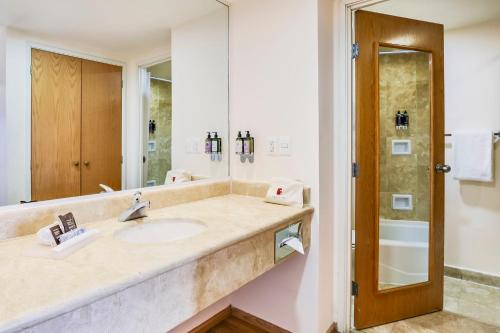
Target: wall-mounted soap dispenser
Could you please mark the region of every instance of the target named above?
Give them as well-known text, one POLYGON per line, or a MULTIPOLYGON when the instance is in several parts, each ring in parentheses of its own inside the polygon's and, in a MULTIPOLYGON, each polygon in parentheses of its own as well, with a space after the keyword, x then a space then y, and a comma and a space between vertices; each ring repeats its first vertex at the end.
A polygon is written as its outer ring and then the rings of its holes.
POLYGON ((404 131, 408 130, 409 126, 409 115, 407 111, 405 110, 403 113, 399 110, 398 110, 395 116, 395 127, 397 131, 404 131))
POLYGON ((156 124, 155 120, 149 120, 149 132, 150 134, 154 134, 156 131, 156 124))
POLYGON ((210 155, 211 162, 212 161, 222 161, 222 139, 219 137, 217 132, 207 132, 207 137, 205 140, 205 153, 210 155))
POLYGON ((243 164, 247 160, 251 163, 255 162, 254 161, 254 153, 255 139, 251 136, 249 131, 246 131, 246 134, 244 138, 241 137, 241 131, 239 131, 237 139, 236 138, 237 143, 236 145, 237 149, 236 154, 240 154, 240 160, 243 164), (242 150, 238 150, 240 146, 239 143, 240 141, 242 150))

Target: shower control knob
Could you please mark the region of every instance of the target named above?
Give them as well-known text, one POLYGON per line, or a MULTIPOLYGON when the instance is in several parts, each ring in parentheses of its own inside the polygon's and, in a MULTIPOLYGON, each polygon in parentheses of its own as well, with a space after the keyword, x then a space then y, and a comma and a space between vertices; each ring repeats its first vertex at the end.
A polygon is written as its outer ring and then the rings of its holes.
POLYGON ((438 173, 449 173, 451 171, 451 167, 448 165, 438 163, 435 167, 435 171, 438 173))

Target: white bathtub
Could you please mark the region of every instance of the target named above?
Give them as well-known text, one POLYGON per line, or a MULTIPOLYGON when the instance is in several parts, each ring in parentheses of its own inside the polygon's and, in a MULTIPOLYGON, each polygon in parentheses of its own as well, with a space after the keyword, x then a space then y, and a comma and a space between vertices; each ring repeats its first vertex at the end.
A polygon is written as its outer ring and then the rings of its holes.
POLYGON ((398 286, 423 282, 428 281, 429 233, 429 223, 424 221, 415 221, 389 220, 381 219, 379 230, 379 283, 394 286, 398 286))

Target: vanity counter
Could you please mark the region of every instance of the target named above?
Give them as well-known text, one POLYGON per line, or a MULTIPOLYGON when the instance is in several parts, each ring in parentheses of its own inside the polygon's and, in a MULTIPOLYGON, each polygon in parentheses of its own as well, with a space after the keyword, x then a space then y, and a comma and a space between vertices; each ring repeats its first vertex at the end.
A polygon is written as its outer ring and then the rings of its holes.
MULTIPOLYGON (((186 218, 199 220, 208 226, 203 232, 193 237, 164 243, 136 244, 125 242, 114 237, 115 232, 135 225, 136 221, 118 222, 116 218, 85 224, 88 229, 96 228, 100 230, 100 236, 93 242, 66 258, 58 260, 28 257, 24 253, 36 240, 34 234, 0 241, 0 332, 15 332, 29 328, 97 301, 178 268, 201 260, 224 249, 303 218, 310 217, 313 211, 311 207, 295 208, 265 203, 262 198, 235 194, 228 194, 148 211, 149 218, 186 218)), ((212 291, 198 288, 196 293, 191 291, 187 301, 194 303, 192 311, 197 311, 207 305, 203 298, 212 291)), ((203 267, 195 265, 186 274, 194 278, 208 268, 204 263, 203 267)), ((173 291, 190 282, 178 274, 176 284, 167 286, 173 291)), ((226 259, 245 260, 237 256, 247 253, 234 248, 233 252, 224 254, 226 259)), ((254 252, 271 250, 269 245, 262 249, 250 244, 254 252)), ((137 295, 138 304, 130 304, 129 309, 140 306, 142 295, 137 295)), ((259 260, 248 258, 256 268, 260 264, 259 260)), ((221 281, 212 283, 229 283, 220 275, 221 281)), ((270 269, 268 261, 261 271, 270 269)), ((212 267, 221 267, 215 260, 212 267)), ((150 292, 160 293, 158 289, 150 292)))

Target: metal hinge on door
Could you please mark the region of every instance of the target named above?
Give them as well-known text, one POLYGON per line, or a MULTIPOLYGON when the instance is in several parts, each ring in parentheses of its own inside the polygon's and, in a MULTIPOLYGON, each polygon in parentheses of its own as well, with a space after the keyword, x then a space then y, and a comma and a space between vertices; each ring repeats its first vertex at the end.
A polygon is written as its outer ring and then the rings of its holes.
POLYGON ((359 48, 359 42, 358 44, 357 42, 352 44, 352 57, 353 59, 357 59, 359 56, 360 49, 359 48))
POLYGON ((353 178, 357 178, 359 175, 359 165, 356 163, 352 163, 352 176, 353 178))
POLYGON ((351 289, 351 295, 354 296, 358 296, 359 292, 359 287, 357 282, 353 281, 352 280, 351 289))

